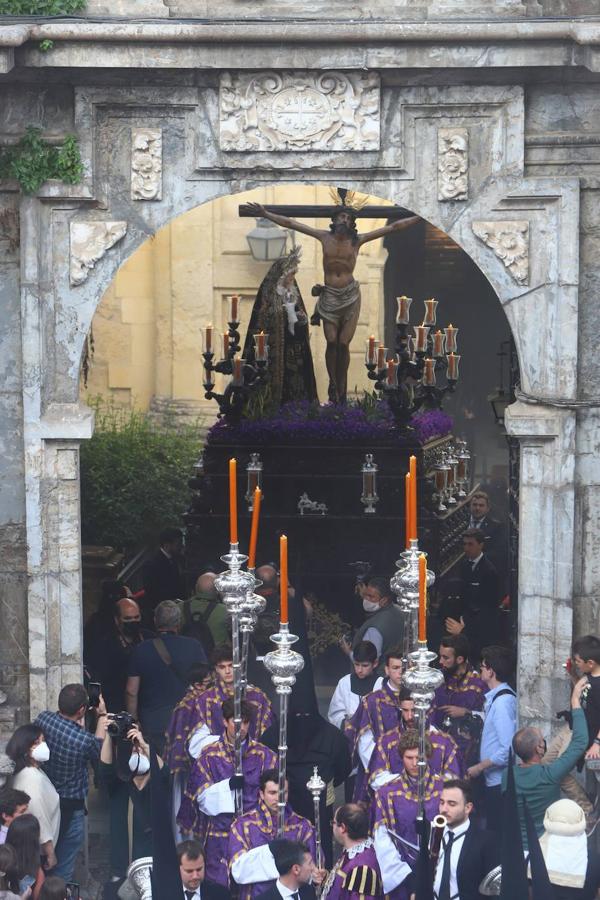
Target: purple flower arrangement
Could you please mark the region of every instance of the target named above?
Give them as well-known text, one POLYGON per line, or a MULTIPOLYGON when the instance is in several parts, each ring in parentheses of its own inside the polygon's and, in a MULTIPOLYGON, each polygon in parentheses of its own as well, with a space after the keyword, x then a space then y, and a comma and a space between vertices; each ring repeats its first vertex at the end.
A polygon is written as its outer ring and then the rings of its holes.
POLYGON ((238 424, 230 424, 224 419, 219 420, 208 432, 208 444, 250 444, 254 446, 279 445, 313 445, 351 443, 388 444, 425 443, 435 438, 444 436, 452 431, 453 421, 450 416, 440 411, 426 411, 416 414, 406 430, 398 427, 386 403, 368 402, 339 406, 332 404, 317 405, 302 401, 285 404, 272 416, 254 419, 242 419, 238 424))

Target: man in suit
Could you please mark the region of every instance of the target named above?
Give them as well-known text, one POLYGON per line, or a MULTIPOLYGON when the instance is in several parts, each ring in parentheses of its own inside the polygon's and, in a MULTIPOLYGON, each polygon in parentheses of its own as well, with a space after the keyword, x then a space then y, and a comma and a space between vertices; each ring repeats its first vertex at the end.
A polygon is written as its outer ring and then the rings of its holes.
POLYGON ((153 613, 156 607, 162 600, 170 600, 183 599, 185 595, 185 585, 180 562, 183 551, 183 535, 180 529, 174 528, 166 528, 159 534, 159 547, 149 560, 144 564, 142 574, 144 591, 143 610, 144 623, 151 629, 153 613))
POLYGON ((492 517, 490 509, 490 502, 488 494, 483 491, 476 491, 472 496, 470 504, 470 514, 469 529, 479 529, 485 540, 485 555, 494 565, 501 576, 505 575, 507 567, 507 555, 506 528, 503 524, 492 517))
POLYGON ((473 805, 469 784, 460 780, 451 780, 444 783, 438 811, 448 820, 444 830, 434 877, 434 895, 437 900, 476 900, 483 896, 479 891, 479 886, 483 878, 500 863, 500 844, 490 832, 482 831, 470 822, 473 805))
POLYGON ((315 866, 311 853, 307 845, 300 841, 281 839, 276 839, 269 844, 279 876, 274 885, 270 886, 261 896, 266 900, 315 900, 316 894, 311 882, 315 866))
POLYGON ((497 643, 500 624, 499 613, 500 591, 500 580, 496 568, 485 555, 485 538, 480 529, 469 529, 463 533, 463 546, 464 556, 459 565, 459 575, 462 587, 461 591, 463 612, 458 620, 446 619, 446 627, 450 634, 465 633, 469 640, 472 660, 478 660, 482 647, 497 643))
POLYGON ((186 840, 177 845, 177 854, 182 885, 181 900, 230 900, 230 893, 228 889, 222 886, 205 880, 205 858, 202 846, 197 840, 186 840))

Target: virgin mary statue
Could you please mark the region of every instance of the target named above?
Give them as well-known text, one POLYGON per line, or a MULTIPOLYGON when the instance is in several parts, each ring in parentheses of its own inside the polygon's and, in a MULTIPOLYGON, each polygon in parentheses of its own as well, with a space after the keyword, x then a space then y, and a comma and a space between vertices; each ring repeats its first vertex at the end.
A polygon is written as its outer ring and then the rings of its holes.
POLYGON ((299 400, 318 401, 313 364, 309 340, 308 317, 301 294, 295 279, 301 254, 301 247, 295 247, 290 253, 276 260, 268 271, 259 288, 253 308, 244 346, 243 358, 250 359, 254 356, 254 335, 261 332, 268 334, 268 363, 269 381, 260 398, 252 398, 262 404, 262 412, 274 411, 284 404, 299 400))

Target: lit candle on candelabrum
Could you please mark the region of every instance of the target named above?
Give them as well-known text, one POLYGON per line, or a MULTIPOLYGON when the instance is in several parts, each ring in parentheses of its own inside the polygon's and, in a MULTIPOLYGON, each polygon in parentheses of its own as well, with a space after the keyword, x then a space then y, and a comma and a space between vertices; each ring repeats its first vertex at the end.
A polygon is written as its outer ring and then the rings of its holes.
POLYGON ((388 360, 387 365, 387 384, 390 386, 394 386, 397 382, 397 370, 398 364, 393 360, 388 360))
POLYGON ((426 642, 426 622, 427 600, 427 575, 426 558, 424 554, 419 555, 419 606, 418 629, 418 638, 419 642, 426 642))
POLYGON ((425 316, 423 322, 424 325, 431 326, 436 324, 436 309, 439 302, 434 299, 429 299, 424 301, 425 307, 425 316))
POLYGON ((205 348, 206 352, 212 351, 212 343, 213 327, 210 323, 205 330, 205 348))
POLYGON ((410 485, 410 540, 417 540, 417 463, 416 456, 411 455, 409 459, 410 485))
POLYGON ((231 295, 230 302, 230 322, 238 322, 239 310, 239 295, 235 294, 231 295))
POLYGON ((267 356, 267 348, 266 339, 269 337, 262 331, 254 336, 255 348, 255 356, 258 361, 262 361, 266 360, 267 356))
POLYGON ((280 624, 288 624, 288 545, 287 536, 281 534, 280 539, 280 624))
POLYGON ((445 337, 444 333, 440 329, 434 333, 433 338, 433 356, 436 358, 443 358, 445 351, 445 337))
POLYGON ((398 310, 396 320, 397 324, 409 324, 409 316, 410 306, 412 302, 412 298, 402 296, 396 298, 398 306, 398 310))
POLYGON ((233 362, 233 374, 232 383, 237 386, 241 385, 243 382, 243 365, 245 364, 245 360, 238 357, 234 357, 233 362))
POLYGON ((415 334, 415 353, 425 353, 427 348, 427 341, 429 330, 430 330, 428 326, 420 325, 422 326, 415 326, 414 330, 415 334))
POLYGON ((461 356, 454 353, 449 353, 447 358, 448 362, 447 376, 448 380, 457 381, 459 377, 459 364, 461 356))
POLYGON ((456 328, 451 324, 445 329, 446 343, 446 353, 455 353, 457 349, 457 338, 458 328, 456 328))
POLYGON ((237 466, 235 457, 229 460, 229 495, 230 517, 230 544, 238 544, 237 515, 237 466))
POLYGON ((259 487, 256 487, 254 491, 253 513, 252 516, 248 560, 248 569, 255 569, 256 554, 258 531, 262 493, 259 487))
POLYGON ((405 476, 405 545, 406 549, 410 549, 410 508, 411 486, 411 479, 410 472, 407 472, 405 476))
POLYGON ((436 378, 434 364, 434 360, 427 358, 424 362, 423 384, 430 387, 435 386, 436 382, 436 378))
POLYGON ((223 334, 223 353, 224 359, 227 359, 229 355, 229 344, 230 340, 229 335, 227 332, 223 334))
POLYGON ((384 369, 385 365, 385 361, 387 350, 382 344, 380 344, 377 351, 377 369, 380 371, 384 369))
POLYGON ((375 364, 376 360, 375 338, 372 334, 366 342, 366 360, 367 364, 375 364))

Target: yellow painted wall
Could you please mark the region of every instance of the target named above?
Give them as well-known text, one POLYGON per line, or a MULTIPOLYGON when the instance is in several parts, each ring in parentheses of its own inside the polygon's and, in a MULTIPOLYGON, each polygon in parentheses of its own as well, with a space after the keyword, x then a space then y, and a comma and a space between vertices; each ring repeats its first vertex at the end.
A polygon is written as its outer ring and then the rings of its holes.
MULTIPOLYGON (((99 305, 93 321, 94 352, 84 397, 101 395, 127 407, 147 410, 154 400, 173 401, 175 407, 211 419, 217 405, 202 398, 202 335, 207 324, 212 322, 218 334, 227 329, 228 296, 233 293, 242 294, 241 323, 242 345, 256 291, 270 264, 253 260, 245 238, 255 220, 238 217, 238 204, 254 200, 264 203, 331 204, 329 188, 283 184, 221 198, 180 216, 147 241, 123 265, 99 305)), ((387 256, 380 239, 362 247, 354 276, 361 282, 362 303, 361 314, 353 344, 348 384, 351 391, 357 386, 359 392, 368 387, 364 362, 364 346, 369 334, 383 334, 383 269, 387 256)), ((323 281, 320 245, 309 236, 294 235, 303 250, 298 282, 310 316, 315 301, 309 293, 313 284, 323 281)), ((311 328, 311 341, 320 400, 327 399, 327 378, 324 361, 325 343, 321 328, 311 328)), ((359 230, 374 229, 385 223, 380 220, 359 220, 359 230)), ((303 220, 318 227, 328 227, 325 220, 303 220)), ((289 236, 288 249, 293 245, 289 236)))

